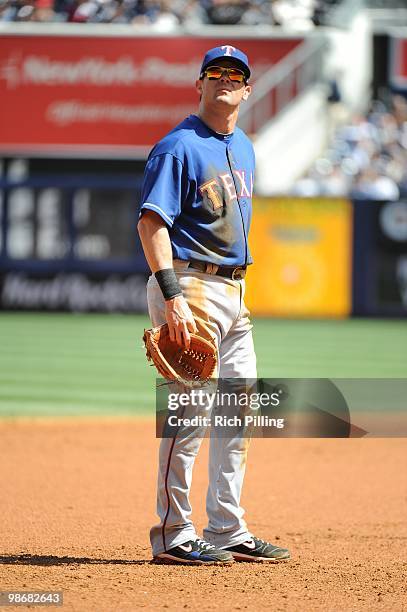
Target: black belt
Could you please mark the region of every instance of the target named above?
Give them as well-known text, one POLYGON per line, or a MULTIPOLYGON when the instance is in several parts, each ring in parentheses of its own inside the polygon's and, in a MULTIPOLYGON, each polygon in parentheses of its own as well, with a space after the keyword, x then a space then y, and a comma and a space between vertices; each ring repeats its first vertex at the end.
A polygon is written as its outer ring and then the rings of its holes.
POLYGON ((228 278, 235 280, 240 280, 244 278, 246 274, 246 266, 230 267, 232 266, 218 266, 213 264, 194 260, 187 262, 190 263, 188 267, 194 269, 207 273, 228 278))

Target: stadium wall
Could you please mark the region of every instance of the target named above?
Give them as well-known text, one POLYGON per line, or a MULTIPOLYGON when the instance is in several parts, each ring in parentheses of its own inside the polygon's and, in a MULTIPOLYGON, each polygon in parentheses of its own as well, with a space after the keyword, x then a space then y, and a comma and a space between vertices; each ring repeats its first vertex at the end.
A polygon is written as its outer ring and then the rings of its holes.
MULTIPOLYGON (((145 287, 148 271, 136 230, 140 181, 131 177, 116 177, 111 183, 107 177, 38 177, 21 181, 0 181, 2 200, 2 218, 0 248, 0 309, 87 312, 146 312, 145 287), (19 205, 15 207, 12 202, 17 193, 19 205), (101 190, 105 192, 104 201, 99 198, 101 190)), ((247 302, 253 314, 259 316, 298 317, 407 316, 407 202, 371 202, 329 198, 256 198, 255 202, 250 244, 256 265, 249 269, 247 280, 247 302)))

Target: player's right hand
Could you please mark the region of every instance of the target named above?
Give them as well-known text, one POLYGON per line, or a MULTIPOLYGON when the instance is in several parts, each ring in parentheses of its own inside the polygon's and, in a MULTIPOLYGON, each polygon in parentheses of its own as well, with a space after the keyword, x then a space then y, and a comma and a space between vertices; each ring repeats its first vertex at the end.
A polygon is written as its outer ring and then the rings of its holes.
POLYGON ((188 303, 182 295, 179 295, 165 302, 165 310, 166 320, 168 324, 170 337, 171 341, 176 341, 179 346, 188 349, 190 345, 190 333, 197 333, 197 327, 188 303))

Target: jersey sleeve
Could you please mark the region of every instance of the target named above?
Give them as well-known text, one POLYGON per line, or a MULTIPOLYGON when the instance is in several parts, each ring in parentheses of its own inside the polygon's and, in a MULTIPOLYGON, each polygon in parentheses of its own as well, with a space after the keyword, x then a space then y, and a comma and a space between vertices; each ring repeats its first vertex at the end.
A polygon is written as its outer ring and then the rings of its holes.
POLYGON ((188 191, 188 177, 182 163, 175 157, 171 154, 167 153, 166 154, 156 155, 148 160, 144 174, 140 214, 140 217, 145 209, 151 210, 159 214, 168 226, 172 227, 175 220, 181 213, 182 204, 188 191))

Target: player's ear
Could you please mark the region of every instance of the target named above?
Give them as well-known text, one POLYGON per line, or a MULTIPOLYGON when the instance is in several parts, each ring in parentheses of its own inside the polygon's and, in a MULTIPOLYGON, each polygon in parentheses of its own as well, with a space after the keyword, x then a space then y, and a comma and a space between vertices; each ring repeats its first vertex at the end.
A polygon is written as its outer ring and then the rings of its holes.
POLYGON ((197 79, 195 84, 197 92, 201 95, 202 95, 202 81, 201 79, 197 79))
POLYGON ((246 85, 244 89, 244 91, 242 97, 243 100, 247 100, 251 93, 252 89, 250 85, 246 85))

